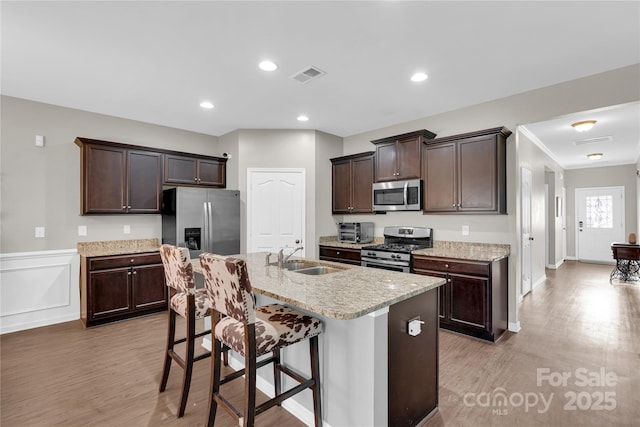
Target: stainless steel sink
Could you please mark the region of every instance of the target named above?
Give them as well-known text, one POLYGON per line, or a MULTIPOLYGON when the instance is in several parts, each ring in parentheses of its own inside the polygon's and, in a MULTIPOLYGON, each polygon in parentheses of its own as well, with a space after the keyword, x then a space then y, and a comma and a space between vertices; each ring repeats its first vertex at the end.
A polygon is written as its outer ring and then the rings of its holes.
MULTIPOLYGON (((317 266, 317 263, 302 261, 289 261, 285 263, 284 263, 282 268, 290 271, 294 271, 302 269, 304 269, 317 266)), ((269 265, 278 266, 277 262, 273 263, 269 265)))
POLYGON ((312 267, 306 268, 301 269, 293 270, 294 272, 299 273, 310 275, 321 275, 340 271, 344 271, 342 269, 324 266, 316 266, 312 267))
MULTIPOLYGON (((312 261, 289 261, 284 263, 282 268, 286 270, 309 275, 321 275, 336 272, 344 270, 339 268, 324 266, 312 261)), ((273 266, 278 266, 277 262, 269 264, 273 266)))

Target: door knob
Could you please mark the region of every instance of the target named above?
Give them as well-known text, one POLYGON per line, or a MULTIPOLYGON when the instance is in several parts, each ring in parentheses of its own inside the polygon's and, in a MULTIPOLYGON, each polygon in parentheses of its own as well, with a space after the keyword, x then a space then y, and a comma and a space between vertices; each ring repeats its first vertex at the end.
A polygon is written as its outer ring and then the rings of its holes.
POLYGON ((299 244, 300 242, 299 238, 298 240, 297 238, 295 241, 296 244, 299 244))
POLYGON ((533 237, 529 237, 529 240, 532 241, 535 239, 533 237))

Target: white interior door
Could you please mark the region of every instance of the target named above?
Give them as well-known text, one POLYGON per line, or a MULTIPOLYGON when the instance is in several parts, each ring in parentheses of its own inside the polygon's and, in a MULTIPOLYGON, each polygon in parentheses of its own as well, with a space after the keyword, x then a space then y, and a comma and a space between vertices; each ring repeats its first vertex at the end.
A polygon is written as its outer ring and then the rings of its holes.
POLYGON ((581 260, 588 261, 605 262, 609 263, 613 262, 611 248, 611 242, 625 242, 624 231, 624 187, 600 187, 598 188, 576 188, 576 224, 577 230, 576 235, 578 252, 577 257, 581 260))
POLYGON ((532 193, 532 174, 530 170, 523 167, 521 170, 521 198, 522 216, 521 220, 522 240, 522 296, 531 291, 532 287, 532 253, 531 246, 533 239, 531 232, 531 215, 532 193))
MULTIPOLYGON (((294 248, 303 246, 303 239, 305 234, 304 221, 305 214, 304 203, 305 198, 304 187, 305 180, 304 169, 250 169, 248 170, 247 211, 247 222, 248 252, 277 252, 281 248, 285 248, 285 254, 292 252, 294 248)), ((296 252, 296 255, 304 256, 304 250, 296 252)))

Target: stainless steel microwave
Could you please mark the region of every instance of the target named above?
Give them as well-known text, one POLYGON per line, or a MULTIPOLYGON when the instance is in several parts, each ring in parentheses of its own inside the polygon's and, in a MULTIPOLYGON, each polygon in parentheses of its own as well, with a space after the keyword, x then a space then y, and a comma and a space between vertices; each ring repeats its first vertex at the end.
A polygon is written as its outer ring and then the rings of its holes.
POLYGON ((422 180, 418 179, 407 180, 383 182, 373 183, 373 211, 418 211, 422 209, 422 180))

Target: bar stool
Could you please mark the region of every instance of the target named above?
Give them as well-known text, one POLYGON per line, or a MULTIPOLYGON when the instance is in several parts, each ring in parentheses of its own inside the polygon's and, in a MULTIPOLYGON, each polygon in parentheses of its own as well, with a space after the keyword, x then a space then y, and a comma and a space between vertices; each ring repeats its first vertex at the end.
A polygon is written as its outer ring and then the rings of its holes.
POLYGON ((205 280, 205 287, 212 302, 211 314, 213 337, 209 412, 207 425, 213 427, 218 404, 242 426, 253 426, 256 416, 286 399, 308 388, 312 389, 315 423, 316 427, 322 426, 319 375, 318 336, 321 332, 322 324, 320 320, 280 304, 273 304, 256 308, 245 260, 204 253, 199 256, 205 280), (304 378, 280 363, 280 349, 303 340, 309 340, 311 373, 311 379, 304 378), (275 393, 275 397, 256 407, 256 369, 273 362, 275 393), (221 379, 220 364, 220 348, 224 344, 245 357, 245 368, 221 379), (235 408, 220 392, 220 385, 243 375, 245 376, 244 407, 242 412, 235 408), (282 393, 280 373, 284 373, 300 383, 300 384, 282 393), (271 356, 258 362, 256 357, 272 352, 271 356))
POLYGON ((166 284, 169 288, 170 294, 168 329, 168 333, 163 372, 159 392, 165 391, 172 361, 174 361, 184 370, 180 404, 177 416, 181 418, 184 414, 188 397, 194 362, 210 357, 211 352, 206 352, 196 356, 194 346, 196 338, 209 334, 212 330, 205 330, 196 334, 195 321, 210 315, 210 301, 206 289, 195 289, 193 271, 188 248, 165 245, 160 246, 160 254, 164 267, 166 284), (176 326, 176 314, 186 319, 186 338, 175 339, 176 326), (186 349, 184 358, 174 351, 174 345, 186 342, 186 349))

